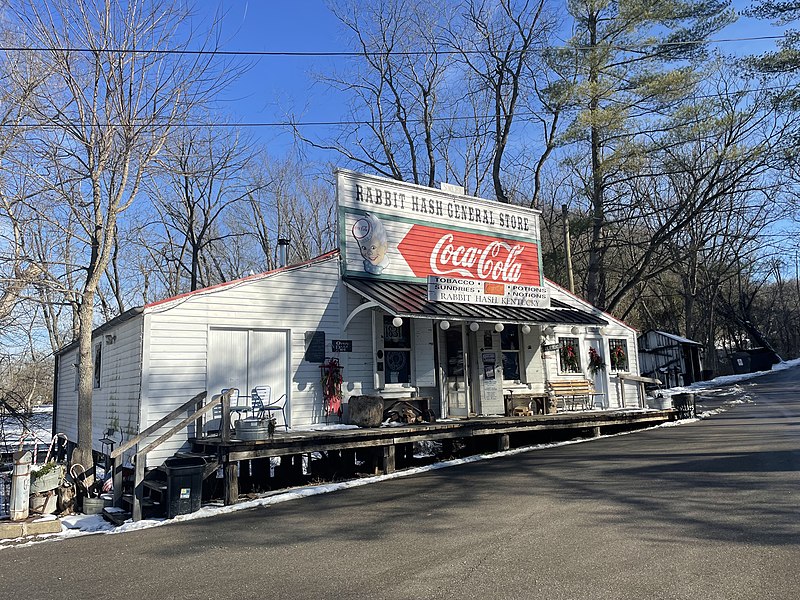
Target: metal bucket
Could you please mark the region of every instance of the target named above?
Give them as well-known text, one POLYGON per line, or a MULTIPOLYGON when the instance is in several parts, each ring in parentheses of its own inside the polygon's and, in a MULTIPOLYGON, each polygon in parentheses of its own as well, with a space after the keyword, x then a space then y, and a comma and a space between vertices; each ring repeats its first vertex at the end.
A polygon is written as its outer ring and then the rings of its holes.
POLYGON ((268 425, 268 421, 264 419, 250 418, 247 418, 236 421, 235 426, 235 436, 237 440, 248 441, 263 440, 268 438, 269 434, 268 425))
POLYGON ((104 500, 101 498, 87 497, 83 497, 83 514, 88 515, 98 514, 102 513, 104 506, 104 500))

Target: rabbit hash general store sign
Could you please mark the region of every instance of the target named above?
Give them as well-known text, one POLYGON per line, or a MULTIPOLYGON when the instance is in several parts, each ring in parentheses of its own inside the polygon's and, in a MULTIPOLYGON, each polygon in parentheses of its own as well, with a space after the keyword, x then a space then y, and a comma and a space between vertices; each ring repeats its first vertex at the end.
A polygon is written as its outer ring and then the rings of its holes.
POLYGON ((549 307, 548 291, 542 286, 540 269, 539 222, 538 211, 339 169, 336 173, 339 236, 343 275, 428 284, 428 300, 483 304, 497 304, 530 307, 549 307))

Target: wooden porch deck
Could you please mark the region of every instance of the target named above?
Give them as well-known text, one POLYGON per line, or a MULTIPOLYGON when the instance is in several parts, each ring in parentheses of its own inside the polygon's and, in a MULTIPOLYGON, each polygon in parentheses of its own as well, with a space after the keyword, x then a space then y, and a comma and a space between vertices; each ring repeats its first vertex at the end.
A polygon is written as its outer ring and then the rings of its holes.
POLYGON ((234 503, 239 496, 238 465, 240 461, 299 455, 318 452, 349 451, 371 452, 376 454, 375 472, 391 473, 395 471, 396 447, 426 441, 460 440, 468 443, 480 439, 498 451, 510 449, 513 435, 526 438, 520 445, 534 444, 537 431, 543 435, 559 432, 563 437, 596 437, 601 435, 603 429, 628 430, 647 427, 675 420, 675 410, 596 410, 521 417, 480 417, 409 425, 373 428, 276 431, 274 438, 250 441, 237 440, 231 433, 231 439, 223 440, 221 436, 201 437, 190 439, 195 452, 216 455, 224 467, 225 504, 234 503))

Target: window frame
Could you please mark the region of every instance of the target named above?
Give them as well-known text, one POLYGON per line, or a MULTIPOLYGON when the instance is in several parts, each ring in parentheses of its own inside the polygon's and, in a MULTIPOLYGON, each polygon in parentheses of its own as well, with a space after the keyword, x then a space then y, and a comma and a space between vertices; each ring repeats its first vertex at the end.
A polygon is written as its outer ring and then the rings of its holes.
POLYGON ((390 386, 402 387, 406 388, 411 386, 414 379, 413 362, 413 330, 411 319, 404 318, 403 323, 400 327, 401 330, 407 328, 408 333, 407 340, 407 345, 401 346, 387 345, 386 340, 386 327, 395 327, 391 322, 394 316, 384 313, 380 322, 381 326, 381 349, 383 353, 381 361, 383 364, 383 385, 384 389, 390 386), (388 353, 392 352, 403 353, 407 359, 408 380, 392 382, 389 379, 388 353))
POLYGON ((523 382, 522 375, 523 371, 522 358, 522 345, 523 347, 521 332, 519 326, 515 324, 506 326, 500 333, 500 342, 501 364, 503 375, 503 381, 518 383, 523 382), (506 378, 506 364, 504 359, 507 354, 516 355, 516 361, 517 369, 516 378, 506 378), (510 331, 516 331, 516 348, 504 348, 504 337, 508 340, 510 331))
POLYGON ((102 352, 103 342, 99 342, 94 345, 92 361, 93 367, 93 389, 101 389, 102 377, 102 365, 103 361, 102 352))
POLYGON ((569 375, 582 374, 581 353, 580 338, 571 336, 559 336, 557 339, 559 344, 558 355, 558 371, 560 375, 569 375), (576 364, 575 370, 564 368, 563 359, 565 350, 569 344, 574 347, 574 353, 576 364))
POLYGON ((628 347, 628 338, 608 338, 609 366, 610 371, 616 373, 626 373, 630 372, 630 359, 628 347), (624 368, 618 368, 614 366, 613 353, 615 348, 622 347, 625 358, 624 368))

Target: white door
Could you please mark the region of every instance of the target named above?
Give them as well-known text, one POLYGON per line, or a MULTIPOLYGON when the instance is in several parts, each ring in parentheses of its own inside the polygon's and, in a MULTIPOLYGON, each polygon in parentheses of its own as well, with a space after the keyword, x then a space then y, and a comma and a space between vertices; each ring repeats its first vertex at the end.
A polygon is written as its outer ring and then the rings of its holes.
POLYGON ((502 389, 503 383, 502 354, 500 350, 500 335, 494 331, 491 325, 482 324, 480 329, 470 335, 470 345, 472 349, 472 370, 474 382, 473 387, 473 403, 482 415, 503 415, 505 411, 502 389))
MULTIPOLYGON (((268 385, 271 387, 272 401, 276 401, 288 392, 287 337, 287 333, 282 331, 272 331, 254 330, 249 332, 248 379, 247 393, 256 386, 268 385)), ((286 418, 290 421, 287 403, 286 418)))
POLYGON ((587 350, 591 347, 597 352, 605 367, 592 373, 589 366, 589 360, 588 353, 585 359, 587 361, 586 372, 587 376, 593 383, 594 388, 600 395, 594 397, 594 402, 593 407, 598 408, 609 407, 608 386, 608 374, 610 366, 603 338, 596 336, 587 336, 586 340, 587 350))
POLYGON ((247 382, 248 366, 248 330, 212 329, 210 333, 209 348, 207 359, 207 390, 209 399, 215 394, 219 394, 222 389, 234 387, 239 389, 241 394, 248 394, 247 382))
MULTIPOLYGON (((219 393, 221 389, 232 387, 238 388, 243 396, 249 396, 253 387, 267 385, 271 386, 273 402, 289 392, 288 345, 288 333, 284 331, 229 329, 211 329, 207 362, 207 389, 210 396, 219 393)), ((287 404, 287 420, 291 421, 287 404)))

